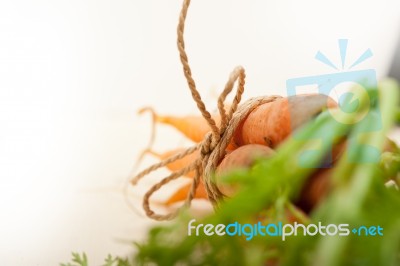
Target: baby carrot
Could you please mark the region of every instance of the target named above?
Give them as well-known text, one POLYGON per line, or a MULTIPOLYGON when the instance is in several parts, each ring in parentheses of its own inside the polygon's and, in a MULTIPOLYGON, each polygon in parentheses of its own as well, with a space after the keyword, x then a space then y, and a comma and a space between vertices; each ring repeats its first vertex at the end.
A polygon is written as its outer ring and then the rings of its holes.
MULTIPOLYGON (((297 202, 297 205, 306 212, 310 212, 329 192, 332 186, 331 181, 331 177, 335 167, 319 169, 310 176, 305 183, 301 193, 297 202)), ((344 154, 348 148, 348 142, 345 138, 333 147, 332 152, 332 163, 336 163, 340 158, 344 154)), ((384 152, 395 152, 398 148, 396 144, 390 139, 386 138, 385 143, 383 149, 384 152)))
MULTIPOLYGON (((177 202, 182 201, 186 199, 188 194, 190 191, 192 185, 193 184, 189 183, 179 189, 167 199, 164 203, 164 204, 168 206, 177 202)), ((208 199, 204 186, 202 182, 201 181, 196 190, 196 193, 194 198, 201 199, 208 199)))
POLYGON ((308 178, 301 192, 298 200, 295 205, 299 206, 304 212, 308 213, 327 195, 331 187, 331 176, 334 168, 323 168, 325 169, 320 169, 308 178))
POLYGON ((275 152, 270 148, 266 146, 257 144, 249 144, 240 147, 226 155, 217 168, 216 174, 219 175, 225 174, 230 171, 236 168, 248 168, 254 163, 257 158, 262 157, 267 157, 273 155, 275 152))
MULTIPOLYGON (((237 169, 243 167, 250 167, 254 162, 257 158, 270 156, 275 152, 267 146, 253 144, 240 147, 234 151, 225 156, 225 157, 221 162, 218 167, 216 173, 218 175, 224 174, 231 170, 237 169)), ((185 200, 191 188, 191 184, 187 184, 175 192, 169 199, 163 203, 166 205, 170 205, 176 202, 180 201, 185 200)), ((203 183, 201 182, 198 187, 196 191, 195 198, 207 199, 207 194, 204 187, 203 183)), ((235 188, 231 185, 224 184, 220 186, 221 192, 227 195, 233 195, 235 188)), ((173 155, 176 150, 167 153, 173 155)))
MULTIPOLYGON (((268 157, 272 156, 275 152, 270 148, 266 146, 257 144, 249 144, 240 147, 236 149, 227 155, 225 157, 221 162, 217 168, 216 173, 217 177, 225 174, 233 170, 243 168, 250 168, 257 158, 264 157, 268 157)), ((227 196, 232 196, 237 191, 237 186, 233 184, 217 184, 221 192, 227 196)))
MULTIPOLYGON (((206 120, 201 116, 197 116, 193 115, 185 116, 160 115, 156 113, 154 109, 150 107, 144 107, 138 111, 139 115, 145 112, 151 112, 153 119, 153 123, 160 123, 168 125, 173 127, 179 131, 189 139, 197 143, 201 142, 206 134, 211 130, 206 120)), ((220 122, 220 118, 218 115, 214 115, 213 118, 218 125, 220 122)))
POLYGON ((326 108, 336 107, 338 105, 330 97, 320 94, 306 94, 304 95, 298 95, 287 98, 281 98, 269 103, 261 105, 249 114, 236 131, 234 138, 234 143, 238 146, 246 144, 259 144, 266 145, 270 147, 275 147, 287 137, 290 133, 301 125, 308 121, 326 108))
MULTIPOLYGON (((206 121, 203 117, 199 116, 186 116, 182 117, 174 116, 158 116, 156 120, 158 122, 170 125, 174 127, 181 132, 188 138, 197 143, 201 142, 206 134, 210 131, 210 128, 206 121)), ((215 118, 217 125, 219 122, 219 117, 215 118)))
MULTIPOLYGON (((198 158, 199 154, 198 150, 190 154, 189 154, 182 158, 166 165, 166 166, 171 172, 177 171, 187 166, 198 158)), ((162 161, 168 158, 186 150, 185 148, 180 148, 172 150, 162 153, 158 153, 154 151, 150 150, 146 152, 154 156, 162 161)), ((193 178, 195 174, 195 172, 193 171, 189 171, 185 176, 193 178)))
MULTIPOLYGON (((283 140, 294 130, 306 122, 326 108, 336 107, 338 105, 330 97, 319 94, 305 94, 303 95, 298 95, 287 98, 281 98, 271 102, 261 105, 249 114, 247 118, 242 122, 236 130, 235 135, 227 150, 232 150, 237 147, 247 144, 260 144, 275 147, 283 140)), ((201 116, 165 116, 156 114, 152 108, 145 108, 140 111, 149 110, 153 113, 153 117, 156 122, 169 125, 177 129, 188 138, 197 143, 201 142, 207 133, 210 132, 210 128, 205 119, 201 116)), ((212 116, 219 126, 220 120, 219 115, 212 116)))

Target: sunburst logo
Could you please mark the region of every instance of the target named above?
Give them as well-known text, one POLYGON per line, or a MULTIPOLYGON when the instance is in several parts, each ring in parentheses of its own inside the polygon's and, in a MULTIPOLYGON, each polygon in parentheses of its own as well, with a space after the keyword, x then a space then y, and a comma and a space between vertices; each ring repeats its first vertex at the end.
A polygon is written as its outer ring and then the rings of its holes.
MULTIPOLYGON (((339 39, 338 42, 341 60, 341 64, 342 64, 340 68, 334 64, 329 60, 327 56, 326 56, 321 52, 319 50, 315 56, 315 59, 332 68, 336 70, 345 70, 346 60, 347 55, 348 39, 339 39)), ((352 63, 348 69, 350 70, 354 67, 360 64, 374 55, 369 47, 365 52, 360 55, 356 61, 352 63)))
MULTIPOLYGON (((376 132, 382 128, 380 113, 370 112, 373 103, 370 101, 372 93, 377 92, 368 88, 377 88, 377 82, 375 69, 351 70, 373 56, 371 49, 367 49, 353 62, 346 64, 348 41, 347 39, 338 39, 341 66, 336 65, 321 51, 316 52, 315 59, 334 70, 335 73, 289 79, 286 83, 288 97, 307 92, 317 92, 331 97, 337 100, 339 104, 339 108, 334 110, 329 110, 330 114, 338 123, 347 124, 361 123, 365 124, 362 131, 357 138, 349 139, 348 144, 348 149, 349 155, 352 155, 352 147, 363 144, 359 142, 363 134, 369 134, 376 132), (374 118, 374 123, 367 123, 374 118), (309 88, 304 92, 304 87, 309 88)), ((379 159, 379 150, 364 145, 363 150, 365 155, 360 157, 354 156, 349 156, 350 160, 357 163, 368 162, 377 162, 379 159)), ((324 145, 328 145, 332 148, 332 142, 334 137, 327 133, 321 136, 320 142, 324 145)), ((308 156, 312 156, 313 151, 307 151, 300 157, 300 164, 307 166, 308 156)), ((330 158, 326 164, 330 166, 330 158)))

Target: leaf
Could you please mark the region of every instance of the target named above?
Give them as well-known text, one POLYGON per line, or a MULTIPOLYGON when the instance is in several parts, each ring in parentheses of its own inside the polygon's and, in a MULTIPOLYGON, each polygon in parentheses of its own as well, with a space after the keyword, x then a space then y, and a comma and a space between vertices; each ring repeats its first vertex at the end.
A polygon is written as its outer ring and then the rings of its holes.
POLYGON ((64 264, 62 263, 59 265, 64 266, 88 266, 88 262, 87 257, 85 253, 82 253, 82 255, 78 254, 80 253, 72 252, 72 262, 77 263, 75 264, 70 263, 64 264))

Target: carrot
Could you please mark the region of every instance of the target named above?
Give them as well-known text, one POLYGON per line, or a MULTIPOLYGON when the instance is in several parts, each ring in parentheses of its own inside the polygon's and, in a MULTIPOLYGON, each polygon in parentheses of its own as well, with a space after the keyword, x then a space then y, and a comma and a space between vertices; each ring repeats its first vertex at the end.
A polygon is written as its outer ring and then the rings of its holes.
MULTIPOLYGON (((225 157, 221 162, 217 168, 216 173, 217 177, 225 174, 233 170, 243 168, 248 168, 253 165, 257 158, 264 157, 268 157, 272 156, 275 152, 270 148, 266 146, 257 144, 249 144, 240 147, 236 149, 227 155, 225 157)), ((217 184, 221 192, 227 196, 232 196, 237 190, 237 186, 233 184, 217 184)))
MULTIPOLYGON (((327 195, 332 187, 331 180, 331 176, 334 170, 334 167, 319 169, 308 178, 304 186, 300 195, 299 199, 296 204, 303 210, 308 213, 319 204, 323 198, 327 195)), ((332 163, 335 164, 345 152, 348 147, 346 138, 334 146, 332 150, 332 163)), ((383 148, 383 152, 393 152, 397 151, 398 147, 393 141, 386 137, 385 143, 383 148)))
MULTIPOLYGON (((166 165, 166 166, 171 172, 177 171, 187 166, 198 158, 199 154, 199 151, 196 151, 180 159, 166 165)), ((162 161, 181 152, 182 152, 186 149, 184 148, 180 148, 172 150, 162 153, 158 153, 154 151, 150 150, 145 151, 154 156, 162 161)), ((195 172, 193 171, 189 171, 185 176, 193 178, 195 176, 195 172)))
MULTIPOLYGON (((180 201, 182 201, 186 199, 192 185, 193 184, 189 183, 179 189, 167 199, 167 200, 163 203, 168 206, 180 201)), ((202 182, 201 181, 196 190, 195 197, 193 198, 202 199, 208 199, 204 186, 202 182)))
MULTIPOLYGON (((316 95, 300 95, 289 98, 283 98, 260 106, 253 111, 248 116, 236 130, 232 143, 237 146, 241 146, 226 156, 221 162, 216 171, 217 176, 222 175, 228 171, 236 168, 245 167, 250 167, 254 162, 256 158, 262 156, 267 157, 271 156, 274 152, 270 147, 274 147, 288 136, 290 132, 309 120, 327 107, 336 107, 337 105, 333 100, 324 95, 314 94, 316 95)), ((154 121, 167 124, 176 128, 189 138, 196 142, 202 141, 204 136, 211 130, 203 117, 195 116, 178 117, 170 116, 162 116, 155 114, 154 110, 148 108, 141 110, 150 110, 153 114, 154 121)), ((186 166, 198 158, 199 153, 195 152, 181 159, 167 165, 167 168, 172 171, 176 171, 186 166)), ((186 185, 180 189, 165 202, 167 205, 177 201, 185 199, 190 189, 190 185, 186 185)), ((229 185, 225 184, 219 186, 223 194, 230 196, 234 194, 237 188, 234 184, 229 185)), ((162 160, 171 156, 183 150, 184 149, 178 149, 161 154, 150 150, 148 152, 162 160)), ((196 193, 196 197, 204 197, 204 186, 196 193)), ((186 175, 190 177, 195 176, 193 171, 186 175)), ((218 124, 220 119, 217 115, 215 119, 218 124)))
MULTIPOLYGON (((331 161, 332 163, 336 163, 349 147, 348 146, 348 141, 345 137, 333 146, 331 152, 331 161)), ((396 144, 390 139, 386 137, 384 144, 382 152, 398 152, 398 148, 396 144)))
MULTIPOLYGON (((157 116, 156 122, 167 124, 174 127, 181 132, 188 138, 197 143, 201 142, 206 134, 210 131, 210 128, 206 121, 203 117, 199 116, 186 116, 182 117, 174 116, 157 116)), ((213 118, 217 120, 216 123, 219 123, 219 117, 213 118)))
MULTIPOLYGON (((254 144, 250 145, 246 145, 239 148, 225 156, 219 165, 216 172, 217 175, 221 175, 226 173, 229 171, 243 167, 250 167, 254 163, 257 158, 262 157, 266 157, 271 155, 275 152, 268 147, 261 145, 254 144)), ((177 191, 169 198, 163 203, 166 205, 170 205, 176 202, 180 201, 185 200, 191 188, 191 183, 182 187, 177 191)), ((204 187, 203 183, 201 182, 198 187, 196 191, 195 198, 207 199, 207 194, 204 187)), ((234 193, 234 187, 230 185, 224 184, 220 186, 221 192, 231 195, 234 193)), ((173 154, 174 151, 171 151, 170 154, 173 154)), ((186 158, 185 156, 181 161, 186 158)))
POLYGON ((331 187, 331 176, 334 168, 326 168, 324 169, 320 169, 308 178, 301 192, 298 200, 295 205, 299 206, 304 212, 308 213, 317 206, 320 201, 327 195, 331 187))
MULTIPOLYGON (((227 150, 232 150, 237 147, 247 144, 260 144, 275 147, 291 133, 295 129, 309 120, 320 112, 325 108, 337 107, 337 104, 330 97, 319 94, 306 94, 285 98, 281 98, 271 102, 261 105, 253 111, 247 117, 236 130, 235 135, 232 142, 227 150)), ((188 138, 197 143, 202 141, 205 136, 211 129, 204 118, 200 116, 164 116, 156 114, 152 108, 145 108, 139 111, 141 113, 145 110, 151 111, 156 122, 170 125, 178 130, 188 138)), ((220 119, 219 115, 212 116, 218 125, 220 123, 220 119)))
POLYGON ((269 103, 261 105, 249 114, 237 129, 233 140, 236 146, 240 146, 246 144, 259 144, 266 145, 270 147, 275 147, 285 139, 294 130, 311 119, 326 108, 331 108, 337 106, 336 102, 329 97, 321 94, 304 94, 285 98, 281 98, 269 103))
MULTIPOLYGON (((160 123, 168 125, 173 127, 179 131, 189 139, 197 143, 201 142, 206 134, 211 130, 206 120, 201 116, 197 116, 193 115, 185 116, 160 115, 156 113, 154 109, 150 107, 144 107, 137 112, 142 115, 145 112, 151 112, 153 119, 153 123, 160 123)), ((214 115, 213 118, 218 125, 220 122, 220 118, 218 115, 214 115)))
POLYGON ((270 148, 266 146, 257 144, 249 144, 240 147, 228 154, 224 158, 219 165, 216 172, 217 175, 222 175, 237 168, 248 168, 254 163, 257 158, 262 157, 267 157, 273 155, 275 152, 270 148))
MULTIPOLYGON (((155 117, 156 122, 157 122, 169 125, 175 128, 191 140, 197 143, 201 142, 204 138, 207 133, 211 130, 206 120, 201 116, 190 115, 188 116, 167 116, 169 115, 164 116, 155 114, 153 110, 155 117)), ((220 116, 217 114, 213 114, 212 117, 218 126, 220 122, 220 116)), ((225 104, 225 111, 228 112, 231 105, 229 104, 225 104)))

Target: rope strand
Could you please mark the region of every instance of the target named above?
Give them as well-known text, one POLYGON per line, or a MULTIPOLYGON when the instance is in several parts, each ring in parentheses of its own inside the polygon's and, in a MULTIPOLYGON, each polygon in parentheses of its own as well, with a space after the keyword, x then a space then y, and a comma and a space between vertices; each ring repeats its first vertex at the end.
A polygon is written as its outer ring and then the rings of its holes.
POLYGON ((147 168, 138 174, 132 179, 131 183, 135 185, 140 179, 154 171, 186 156, 200 149, 200 157, 191 164, 179 170, 172 173, 150 188, 143 197, 143 207, 148 217, 159 221, 172 219, 177 216, 181 209, 190 206, 191 202, 195 195, 198 185, 203 181, 209 199, 215 208, 224 197, 220 191, 212 178, 218 164, 225 155, 225 151, 231 140, 239 124, 259 105, 273 101, 281 96, 269 96, 253 98, 239 106, 244 89, 245 81, 245 71, 243 67, 239 66, 234 69, 230 75, 224 89, 218 99, 218 108, 221 118, 220 126, 217 126, 215 121, 208 112, 194 81, 185 48, 184 35, 184 27, 190 0, 184 0, 179 18, 177 30, 177 44, 184 75, 193 99, 202 115, 205 119, 210 127, 211 131, 206 135, 201 143, 182 152, 147 168), (195 171, 195 176, 193 180, 191 188, 184 203, 180 208, 173 212, 165 214, 158 214, 153 211, 150 206, 150 197, 163 186, 171 181, 180 177, 193 170, 195 171), (227 114, 224 102, 229 94, 231 93, 236 82, 237 86, 236 93, 227 114))

